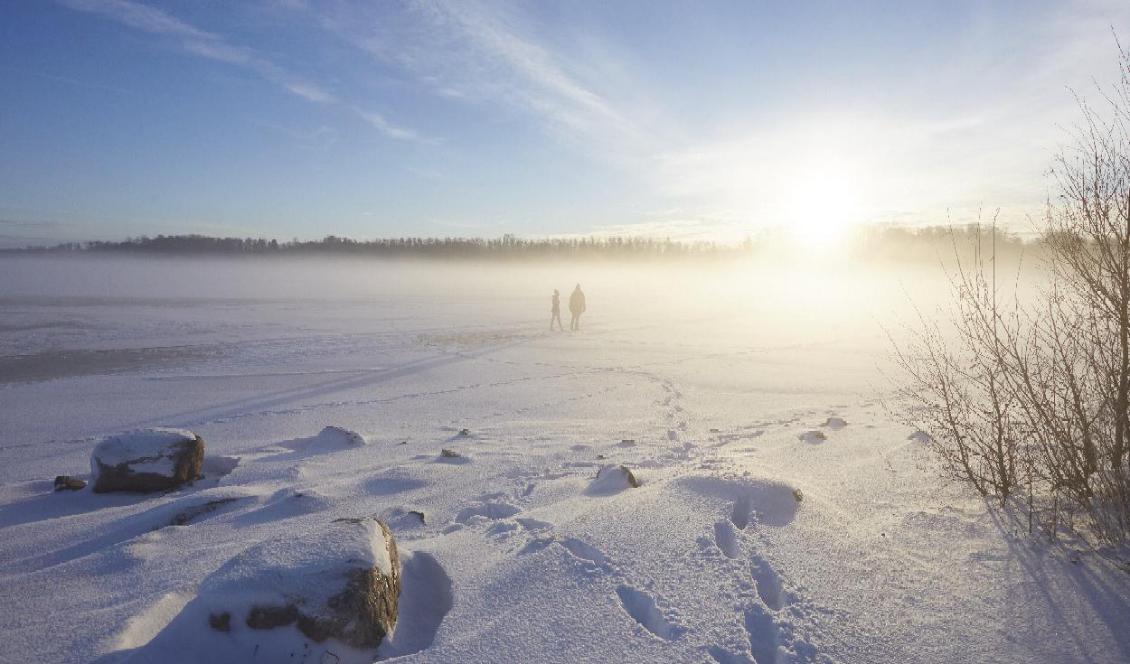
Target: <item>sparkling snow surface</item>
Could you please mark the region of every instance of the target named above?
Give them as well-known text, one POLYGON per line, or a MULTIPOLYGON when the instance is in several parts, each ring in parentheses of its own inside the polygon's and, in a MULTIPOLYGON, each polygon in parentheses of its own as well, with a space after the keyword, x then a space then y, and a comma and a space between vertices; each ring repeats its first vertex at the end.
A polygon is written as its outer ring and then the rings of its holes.
POLYGON ((256 261, 0 260, 0 661, 123 662, 159 634, 168 639, 207 579, 249 548, 276 538, 319 531, 335 518, 377 515, 387 519, 401 548, 405 584, 397 633, 376 653, 348 653, 330 643, 316 655, 294 636, 292 661, 392 657, 431 662, 1072 662, 1116 663, 1130 660, 1130 574, 1096 553, 1051 547, 991 512, 971 493, 940 481, 927 435, 904 425, 884 407, 890 392, 884 328, 909 315, 904 292, 940 294, 940 284, 914 275, 788 271, 553 265, 542 268, 256 261), (156 426, 190 429, 206 439, 205 477, 182 491, 146 496, 51 491, 55 474, 88 478, 91 447, 105 435, 156 426), (581 281, 589 302, 580 333, 548 333, 549 295, 581 281), (600 467, 627 465, 642 486, 591 489, 600 467))

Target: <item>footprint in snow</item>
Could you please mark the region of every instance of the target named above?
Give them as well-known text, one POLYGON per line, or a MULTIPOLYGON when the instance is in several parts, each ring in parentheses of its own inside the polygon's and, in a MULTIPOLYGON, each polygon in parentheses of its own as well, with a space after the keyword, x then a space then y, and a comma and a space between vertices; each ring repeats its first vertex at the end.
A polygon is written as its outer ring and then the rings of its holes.
POLYGON ((732 508, 730 520, 736 528, 743 530, 748 526, 752 509, 752 503, 749 495, 742 495, 737 498, 734 503, 732 508))
POLYGON ((714 526, 715 542, 717 546, 727 558, 737 558, 740 554, 740 549, 738 540, 732 522, 724 520, 716 522, 714 526))
POLYGON ((550 536, 544 537, 535 537, 528 542, 518 551, 517 555, 522 556, 538 552, 549 547, 556 541, 554 537, 550 536))
POLYGON ((464 508, 458 512, 454 519, 456 523, 467 525, 484 520, 492 521, 512 517, 520 512, 519 508, 504 502, 485 502, 464 508))
POLYGON ((584 541, 574 538, 567 538, 559 540, 559 544, 567 550, 573 557, 585 562, 604 568, 609 568, 610 564, 607 558, 600 550, 584 541))
POLYGON ((651 595, 627 585, 620 585, 616 591, 622 607, 626 613, 642 627, 655 636, 666 641, 674 639, 681 635, 685 629, 669 621, 660 609, 655 600, 651 595))
MULTIPOLYGON (((781 640, 779 625, 773 612, 755 603, 743 611, 742 618, 742 625, 749 644, 749 652, 735 652, 716 645, 709 647, 706 652, 719 664, 776 664, 778 660, 778 650, 781 640)), ((779 610, 784 603, 779 578, 767 563, 755 555, 750 563, 759 596, 764 604, 773 610, 779 610)), ((805 643, 803 640, 789 645, 793 646, 805 643)), ((809 658, 802 661, 813 661, 809 658)))
POLYGON ((750 568, 752 577, 755 582, 758 595, 764 604, 771 609, 780 610, 785 604, 780 578, 767 561, 755 554, 751 559, 750 568))
POLYGON ((498 520, 494 522, 487 528, 486 533, 491 536, 499 538, 505 538, 517 532, 520 527, 520 525, 514 521, 507 519, 503 520, 498 520))
POLYGON ((749 638, 751 653, 755 662, 759 664, 775 664, 777 660, 778 640, 778 632, 776 623, 772 615, 759 606, 755 605, 745 611, 744 626, 749 638))
POLYGON ((504 492, 491 492, 476 496, 473 500, 480 502, 484 502, 500 500, 505 498, 509 495, 504 492))
POLYGON ((532 518, 516 518, 516 522, 528 531, 534 532, 553 529, 553 523, 532 518))
POLYGON ((750 656, 744 653, 735 653, 716 645, 710 646, 707 650, 708 654, 719 664, 756 664, 750 656))

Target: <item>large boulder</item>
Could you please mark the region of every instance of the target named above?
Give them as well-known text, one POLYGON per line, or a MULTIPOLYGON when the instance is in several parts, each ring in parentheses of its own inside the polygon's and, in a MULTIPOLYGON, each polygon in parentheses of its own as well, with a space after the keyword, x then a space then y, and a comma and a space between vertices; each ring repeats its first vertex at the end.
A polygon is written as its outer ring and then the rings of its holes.
POLYGON ((316 663, 324 653, 332 653, 341 661, 373 661, 376 647, 395 629, 401 586, 401 565, 395 541, 386 523, 372 518, 340 519, 300 535, 282 535, 260 543, 240 553, 203 581, 197 595, 153 641, 136 653, 138 661, 290 661, 296 652, 316 663))
POLYGON ((401 583, 401 568, 395 539, 385 522, 370 518, 336 520, 327 527, 300 538, 282 537, 266 541, 246 551, 230 561, 202 585, 200 595, 211 604, 211 614, 231 613, 237 624, 252 630, 268 630, 291 626, 317 644, 331 638, 358 649, 376 648, 396 624, 401 583))
POLYGON ((130 492, 150 492, 171 490, 197 479, 201 474, 205 445, 203 439, 191 431, 162 428, 154 428, 109 436, 97 444, 92 453, 91 464, 94 492, 98 493, 119 491, 130 492))

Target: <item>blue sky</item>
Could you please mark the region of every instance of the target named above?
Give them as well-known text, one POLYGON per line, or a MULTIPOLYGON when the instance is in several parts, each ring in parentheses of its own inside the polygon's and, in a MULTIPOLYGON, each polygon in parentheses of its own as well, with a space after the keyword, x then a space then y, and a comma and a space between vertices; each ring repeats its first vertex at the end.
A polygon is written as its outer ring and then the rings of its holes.
POLYGON ((1021 228, 1050 192, 1045 170, 1078 114, 1069 87, 1096 99, 1095 86, 1119 74, 1114 31, 1130 36, 1130 2, 1051 2, 394 2, 45 0, 0 3, 0 245, 192 232, 279 237, 445 235, 636 233, 728 240, 780 225, 823 235, 855 223, 968 221, 983 207, 1021 228))

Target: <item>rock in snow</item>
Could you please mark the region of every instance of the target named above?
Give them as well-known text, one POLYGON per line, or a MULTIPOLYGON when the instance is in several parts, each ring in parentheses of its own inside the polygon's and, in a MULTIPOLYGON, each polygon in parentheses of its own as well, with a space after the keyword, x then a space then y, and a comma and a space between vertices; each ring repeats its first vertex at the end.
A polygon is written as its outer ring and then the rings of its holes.
POLYGON ((585 492, 589 495, 609 495, 630 488, 638 488, 641 484, 630 469, 623 465, 606 465, 601 467, 596 476, 585 492))
POLYGON ((829 416, 826 420, 823 426, 834 431, 839 430, 847 426, 847 421, 841 417, 835 416, 829 416))
POLYGON ((824 432, 817 430, 809 430, 797 436, 803 442, 811 444, 817 444, 825 442, 827 440, 827 436, 824 432))
POLYGON ((248 661, 285 661, 297 644, 317 661, 317 650, 341 650, 341 646, 326 642, 331 639, 357 650, 374 651, 396 626, 401 585, 401 566, 395 540, 386 523, 373 518, 339 519, 299 536, 280 536, 260 543, 235 556, 202 582, 198 594, 153 641, 136 654, 144 661, 174 653, 174 661, 248 661))
POLYGON ((54 481, 54 487, 55 491, 70 490, 75 491, 83 489, 86 485, 86 481, 69 476, 63 475, 58 475, 54 481))
POLYGON ((154 428, 109 436, 96 445, 91 456, 93 491, 98 493, 118 491, 135 492, 150 492, 174 489, 199 477, 203 462, 205 445, 203 439, 191 431, 165 428, 154 428))
POLYGON ((331 637, 358 649, 375 648, 395 626, 400 590, 400 563, 395 541, 387 525, 380 521, 365 518, 337 520, 326 529, 301 540, 282 538, 267 541, 238 556, 204 583, 201 594, 231 599, 230 611, 239 616, 244 605, 250 605, 243 617, 245 625, 252 629, 272 629, 292 624, 307 637, 319 644, 331 637))
POLYGON ((926 432, 921 430, 917 430, 909 435, 907 439, 911 441, 923 444, 930 444, 933 440, 932 436, 926 432))
POLYGON ((323 428, 316 437, 318 441, 325 443, 338 443, 344 446, 362 446, 367 444, 366 439, 360 434, 354 431, 333 425, 330 425, 323 428))

